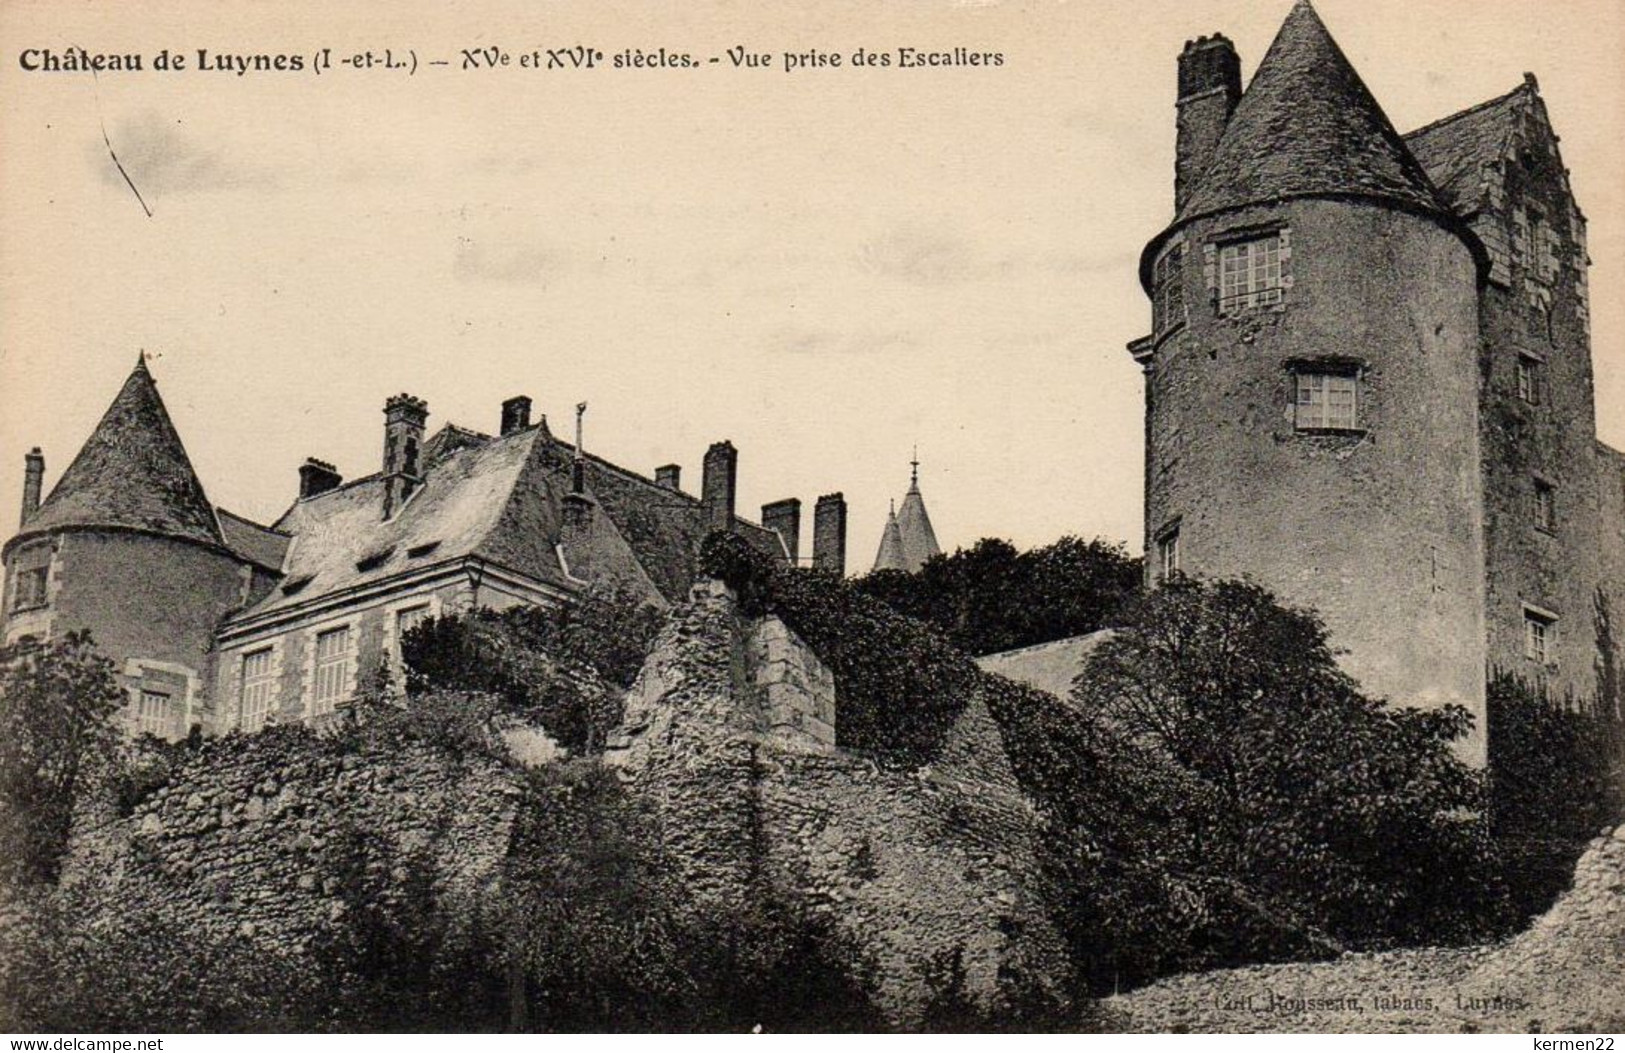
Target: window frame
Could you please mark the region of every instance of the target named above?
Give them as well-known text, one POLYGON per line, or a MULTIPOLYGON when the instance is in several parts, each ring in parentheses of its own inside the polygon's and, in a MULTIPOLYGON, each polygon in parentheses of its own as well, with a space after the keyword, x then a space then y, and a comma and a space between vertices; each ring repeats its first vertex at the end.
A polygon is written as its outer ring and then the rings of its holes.
POLYGON ((1535 529, 1549 535, 1556 535, 1557 528, 1556 486, 1550 481, 1538 475, 1532 479, 1532 516, 1535 529))
POLYGON ((348 622, 313 628, 310 641, 311 679, 307 712, 312 720, 318 720, 332 716, 353 694, 352 678, 354 670, 356 626, 348 622), (343 647, 335 653, 324 656, 322 652, 322 641, 336 637, 342 639, 343 647), (324 687, 331 690, 324 695, 324 687))
POLYGON ((47 563, 37 567, 19 567, 13 574, 13 595, 10 609, 13 613, 43 608, 49 606, 49 577, 50 565, 47 563))
POLYGON ((172 693, 142 686, 137 688, 135 693, 136 710, 133 723, 135 735, 149 734, 162 739, 168 737, 174 714, 173 705, 174 697, 172 693), (157 700, 158 714, 156 721, 148 717, 147 704, 149 700, 157 700))
POLYGON ((239 657, 238 716, 239 729, 250 734, 263 729, 274 711, 278 693, 277 688, 278 672, 275 660, 275 645, 269 645, 242 652, 239 657), (262 708, 256 714, 251 711, 250 691, 261 687, 265 689, 262 708), (264 672, 249 674, 250 661, 263 658, 265 665, 264 672))
POLYGON ((1285 303, 1286 291, 1290 286, 1287 268, 1290 253, 1286 227, 1259 230, 1241 231, 1215 239, 1216 252, 1215 295, 1219 316, 1230 317, 1261 309, 1281 309, 1285 303), (1241 280, 1233 285, 1230 280, 1233 275, 1241 275, 1241 280))
POLYGON ((1156 559, 1155 567, 1157 584, 1163 583, 1182 573, 1182 546, 1181 537, 1182 519, 1176 518, 1162 527, 1153 537, 1156 559))
POLYGON ((1555 668, 1558 664, 1556 651, 1558 640, 1558 617, 1555 613, 1524 603, 1522 607, 1524 638, 1523 654, 1526 660, 1535 662, 1545 668, 1555 668))
POLYGON ((1184 287, 1186 246, 1183 240, 1176 239, 1166 246, 1153 265, 1152 301, 1152 331, 1154 336, 1160 336, 1185 323, 1185 304, 1184 287))

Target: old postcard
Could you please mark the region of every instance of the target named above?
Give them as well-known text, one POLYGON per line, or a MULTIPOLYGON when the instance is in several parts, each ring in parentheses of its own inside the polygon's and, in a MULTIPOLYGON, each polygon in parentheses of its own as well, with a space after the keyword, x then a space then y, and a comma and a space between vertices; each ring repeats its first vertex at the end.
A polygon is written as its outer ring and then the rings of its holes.
POLYGON ((771 2, 87 3, 0 3, 0 482, 8 501, 0 662, 0 1026, 15 1033, 960 1031, 1597 1033, 1625 1029, 1625 250, 1625 5, 1392 0, 771 2))

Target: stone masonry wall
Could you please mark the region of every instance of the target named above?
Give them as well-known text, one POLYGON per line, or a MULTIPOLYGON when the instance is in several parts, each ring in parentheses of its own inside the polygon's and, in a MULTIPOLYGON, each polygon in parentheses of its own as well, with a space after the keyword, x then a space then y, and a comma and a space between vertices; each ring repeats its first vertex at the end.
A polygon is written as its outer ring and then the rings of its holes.
MULTIPOLYGON (((626 722, 608 757, 640 794, 657 803, 680 880, 703 902, 726 907, 765 878, 832 920, 876 966, 883 1003, 899 1023, 916 1022, 928 992, 925 973, 957 950, 963 957, 968 992, 989 1001, 1003 976, 1055 977, 1062 974, 1060 946, 1042 911, 1035 851, 1036 820, 1004 757, 996 727, 978 698, 967 705, 935 762, 912 771, 891 770, 857 755, 791 742, 773 733, 771 711, 737 685, 759 683, 761 655, 779 652, 764 644, 762 626, 740 620, 733 599, 719 583, 697 585, 692 604, 675 612, 629 698, 626 722), (764 847, 765 860, 752 855, 753 845, 764 847)), ((766 638, 800 649, 793 635, 771 628, 766 638)), ((809 668, 822 666, 808 653, 809 668)))
POLYGON ((313 746, 307 736, 276 732, 215 742, 192 755, 126 817, 109 817, 77 834, 63 882, 99 884, 108 910, 133 901, 152 906, 178 925, 281 949, 299 949, 344 907, 345 844, 357 835, 366 837, 390 874, 409 864, 428 864, 442 903, 454 904, 476 895, 505 854, 519 789, 510 776, 491 761, 458 762, 419 746, 347 755, 313 746))

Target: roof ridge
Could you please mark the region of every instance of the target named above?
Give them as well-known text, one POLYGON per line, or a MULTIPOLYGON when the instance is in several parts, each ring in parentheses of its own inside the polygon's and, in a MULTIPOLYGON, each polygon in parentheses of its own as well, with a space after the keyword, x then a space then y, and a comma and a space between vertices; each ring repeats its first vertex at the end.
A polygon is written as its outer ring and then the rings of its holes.
POLYGON ((1445 125, 1503 103, 1520 94, 1529 94, 1538 98, 1538 87, 1528 78, 1532 75, 1526 74, 1526 79, 1515 88, 1502 94, 1434 120, 1408 132, 1402 133, 1402 138, 1407 139, 1423 134, 1445 125))

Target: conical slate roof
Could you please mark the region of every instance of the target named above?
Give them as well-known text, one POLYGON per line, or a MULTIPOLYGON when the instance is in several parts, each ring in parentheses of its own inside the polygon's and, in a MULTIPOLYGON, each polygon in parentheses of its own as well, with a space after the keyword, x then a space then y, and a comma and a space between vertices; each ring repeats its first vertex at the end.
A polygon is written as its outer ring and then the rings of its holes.
POLYGON ((1259 66, 1216 147, 1212 160, 1175 222, 1286 197, 1350 195, 1379 198, 1410 209, 1450 216, 1430 180, 1307 0, 1298 0, 1259 66))
POLYGON ((897 569, 912 573, 919 570, 927 560, 941 552, 918 485, 918 460, 912 462, 911 481, 900 510, 893 510, 889 515, 873 569, 897 569))
POLYGON ((903 547, 903 543, 895 508, 888 511, 888 519, 885 526, 873 570, 907 570, 903 547))
POLYGON ((901 540, 906 569, 911 572, 916 571, 930 558, 940 554, 941 550, 936 538, 918 486, 916 473, 897 515, 897 522, 901 540))
POLYGON ((146 365, 141 359, 91 435, 45 501, 22 526, 21 534, 32 534, 64 528, 103 527, 134 529, 210 544, 223 545, 218 523, 146 365))

